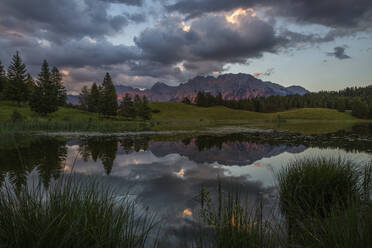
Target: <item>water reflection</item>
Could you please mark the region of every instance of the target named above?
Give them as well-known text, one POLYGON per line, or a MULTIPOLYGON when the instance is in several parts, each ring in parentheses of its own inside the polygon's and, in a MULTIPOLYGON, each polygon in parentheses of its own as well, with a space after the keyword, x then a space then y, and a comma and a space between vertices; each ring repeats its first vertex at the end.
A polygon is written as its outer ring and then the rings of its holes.
POLYGON ((15 185, 19 187, 25 184, 27 180, 27 175, 33 171, 37 171, 41 180, 47 188, 52 178, 57 179, 63 171, 63 166, 67 156, 67 152, 66 141, 61 139, 41 137, 33 138, 29 137, 20 139, 11 138, 6 146, 2 146, 0 149, 0 182, 2 183, 6 175, 8 176, 10 181, 15 185))

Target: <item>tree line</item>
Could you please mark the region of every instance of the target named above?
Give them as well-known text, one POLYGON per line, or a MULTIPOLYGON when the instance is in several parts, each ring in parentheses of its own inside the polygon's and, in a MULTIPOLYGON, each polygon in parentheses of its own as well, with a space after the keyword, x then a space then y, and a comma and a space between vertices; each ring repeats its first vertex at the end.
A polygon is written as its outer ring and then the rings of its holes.
MULTIPOLYGON (((32 111, 45 115, 57 111, 59 106, 66 106, 67 93, 62 80, 62 75, 56 65, 50 70, 48 62, 44 60, 36 80, 28 73, 26 65, 23 62, 19 52, 15 53, 6 72, 0 60, 0 100, 16 101, 19 106, 23 103, 28 103, 32 111)), ((128 94, 124 97, 120 104, 118 104, 116 91, 113 83, 110 74, 106 73, 102 84, 98 86, 95 82, 90 88, 84 86, 79 97, 80 108, 87 111, 101 114, 107 116, 114 116, 119 115, 128 118, 140 118, 147 120, 152 119, 151 111, 146 96, 140 98, 137 94, 133 100, 128 94)))
POLYGON ((41 65, 41 70, 36 81, 27 71, 27 69, 18 51, 12 58, 7 71, 6 72, 0 60, 0 99, 14 101, 19 105, 24 102, 28 102, 32 111, 36 112, 42 115, 57 111, 58 107, 66 105, 66 91, 62 81, 62 76, 58 68, 54 66, 50 71, 48 63, 45 59, 41 65))
POLYGON ((103 115, 113 116, 117 115, 133 119, 138 117, 144 120, 150 120, 152 117, 152 111, 148 104, 148 100, 146 96, 141 97, 137 94, 132 101, 130 94, 126 94, 119 105, 117 99, 117 94, 113 83, 110 74, 106 72, 102 85, 98 85, 95 83, 89 88, 86 86, 84 86, 79 96, 79 107, 84 110, 95 113, 99 113, 103 115))
MULTIPOLYGON (((221 93, 214 95, 203 92, 198 92, 195 100, 195 104, 200 107, 223 106, 234 109, 239 109, 257 112, 267 113, 278 112, 296 108, 325 108, 336 109, 341 112, 345 112, 347 110, 351 110, 353 116, 366 119, 368 118, 372 118, 372 85, 364 87, 349 87, 343 90, 337 91, 323 91, 316 93, 308 93, 304 95, 271 96, 267 97, 260 97, 245 99, 234 100, 230 99, 224 99, 221 93)), ((189 98, 185 98, 182 103, 189 104, 193 103, 189 98)))

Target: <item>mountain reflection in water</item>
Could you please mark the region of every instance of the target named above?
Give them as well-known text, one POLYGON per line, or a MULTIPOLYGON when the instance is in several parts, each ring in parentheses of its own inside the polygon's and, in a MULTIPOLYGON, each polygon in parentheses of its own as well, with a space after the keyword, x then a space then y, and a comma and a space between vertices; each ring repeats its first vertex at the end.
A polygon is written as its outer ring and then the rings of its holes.
POLYGON ((39 179, 45 187, 64 173, 73 172, 83 179, 93 175, 103 182, 115 187, 119 195, 129 192, 136 195, 140 203, 153 209, 167 225, 165 231, 169 237, 187 237, 190 227, 195 224, 199 202, 195 199, 203 186, 215 189, 220 182, 226 190, 238 188, 247 195, 252 202, 259 198, 269 204, 274 204, 276 197, 276 188, 273 173, 296 157, 325 155, 330 156, 345 156, 356 161, 365 161, 371 158, 372 151, 371 126, 357 127, 349 132, 343 131, 335 134, 319 135, 311 135, 268 133, 233 134, 217 136, 204 135, 179 139, 172 137, 137 136, 115 137, 92 137, 70 138, 39 136, 27 136, 5 137, 0 141, 0 182, 7 180, 19 187, 26 184, 30 177, 39 179))

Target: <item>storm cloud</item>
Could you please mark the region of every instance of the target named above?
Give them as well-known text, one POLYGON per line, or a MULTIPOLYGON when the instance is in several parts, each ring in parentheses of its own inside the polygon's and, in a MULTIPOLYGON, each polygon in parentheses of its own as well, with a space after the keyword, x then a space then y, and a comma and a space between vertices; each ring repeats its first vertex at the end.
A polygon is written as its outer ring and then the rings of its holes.
POLYGON ((345 47, 336 46, 338 47, 334 47, 334 52, 330 52, 326 54, 329 56, 333 56, 336 57, 336 58, 341 60, 346 59, 350 59, 351 57, 345 53, 345 51, 346 47, 344 46, 345 47))
MULTIPOLYGON (((118 84, 127 84, 138 87, 148 87, 159 80, 175 85, 186 81, 190 78, 199 75, 217 74, 228 70, 234 64, 249 64, 252 59, 262 58, 266 53, 275 54, 285 53, 290 50, 297 50, 323 43, 332 42, 341 37, 350 37, 370 30, 372 25, 372 0, 328 0, 320 1, 298 0, 178 0, 174 1, 134 0, 32 0, 2 0, 0 11, 0 59, 6 65, 14 52, 19 50, 32 75, 36 76, 42 60, 46 59, 66 72, 64 77, 69 89, 77 90, 80 86, 102 78, 94 78, 109 70, 118 84), (315 24, 323 27, 323 32, 314 31, 304 32, 291 28, 289 24, 308 26, 315 24)), ((345 52, 345 47, 336 47, 329 55, 341 59, 351 58, 345 52)))
POLYGON ((348 27, 360 25, 364 22, 371 22, 372 12, 372 2, 368 0, 357 0, 353 1, 345 0, 325 0, 321 1, 303 0, 231 0, 227 1, 223 0, 180 0, 175 3, 168 5, 167 8, 170 11, 177 11, 190 17, 200 16, 206 13, 212 13, 222 11, 230 11, 237 8, 260 8, 270 13, 270 14, 285 17, 290 17, 294 18, 298 21, 316 24, 320 24, 332 27, 340 26, 344 26, 348 27))

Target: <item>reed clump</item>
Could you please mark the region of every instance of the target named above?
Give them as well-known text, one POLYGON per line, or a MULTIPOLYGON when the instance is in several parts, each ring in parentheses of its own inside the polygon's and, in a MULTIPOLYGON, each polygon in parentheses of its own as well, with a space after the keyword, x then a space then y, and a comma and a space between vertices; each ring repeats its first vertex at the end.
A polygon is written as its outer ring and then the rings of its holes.
POLYGON ((140 211, 134 201, 125 196, 120 199, 116 197, 113 190, 94 181, 86 183, 82 183, 74 179, 63 179, 55 183, 46 189, 39 185, 19 189, 6 184, 1 190, 0 195, 0 247, 103 247, 144 247, 155 226, 154 217, 145 211, 140 211))
POLYGON ((368 247, 372 245, 370 235, 372 232, 371 225, 372 221, 371 216, 372 211, 371 204, 371 184, 372 168, 371 164, 365 166, 357 164, 351 161, 338 158, 308 158, 295 161, 280 172, 277 176, 279 184, 280 208, 286 220, 286 224, 288 228, 288 238, 293 245, 300 247, 368 247))

